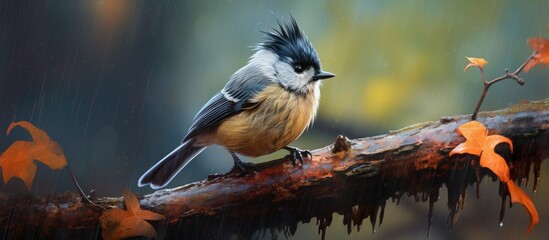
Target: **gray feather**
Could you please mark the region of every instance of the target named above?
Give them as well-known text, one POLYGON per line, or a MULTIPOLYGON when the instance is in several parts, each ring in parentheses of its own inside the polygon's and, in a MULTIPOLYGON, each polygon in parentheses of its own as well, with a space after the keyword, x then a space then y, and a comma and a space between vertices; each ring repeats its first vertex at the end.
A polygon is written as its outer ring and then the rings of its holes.
POLYGON ((147 172, 142 175, 138 181, 138 186, 142 187, 143 186, 150 185, 154 189, 162 188, 170 182, 174 178, 176 174, 180 171, 198 154, 206 148, 202 147, 193 147, 193 141, 187 141, 178 147, 148 170, 147 172))
POLYGON ((258 71, 258 69, 254 69, 253 64, 248 64, 233 75, 222 91, 219 92, 214 96, 205 104, 194 118, 193 123, 183 141, 184 143, 199 134, 204 130, 208 129, 215 126, 225 119, 253 106, 255 103, 250 101, 253 97, 271 83, 269 79, 258 71), (229 94, 229 99, 224 95, 229 94))

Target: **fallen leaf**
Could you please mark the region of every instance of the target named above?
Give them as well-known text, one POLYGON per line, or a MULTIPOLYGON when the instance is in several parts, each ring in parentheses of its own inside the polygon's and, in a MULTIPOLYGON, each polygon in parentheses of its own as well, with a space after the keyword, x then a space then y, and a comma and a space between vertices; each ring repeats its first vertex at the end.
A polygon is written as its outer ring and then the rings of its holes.
POLYGON ((123 219, 127 218, 127 212, 118 208, 113 208, 115 209, 110 209, 106 211, 100 216, 100 220, 102 231, 102 237, 105 239, 122 239, 127 233, 121 228, 121 224, 123 219))
POLYGON ((532 68, 538 64, 543 64, 545 67, 549 62, 549 41, 548 39, 540 38, 530 38, 529 40, 528 38, 528 43, 533 50, 537 52, 530 61, 528 61, 524 68, 524 71, 527 72, 531 70, 531 68, 532 68))
POLYGON ((519 203, 523 205, 524 206, 531 217, 531 222, 529 227, 527 231, 528 233, 531 232, 534 227, 539 221, 539 216, 535 207, 529 196, 520 188, 512 181, 508 181, 507 184, 510 194, 511 198, 511 202, 515 203, 519 203))
POLYGON ((102 237, 105 239, 122 239, 130 237, 143 236, 151 238, 158 238, 157 233, 151 224, 144 220, 160 220, 164 218, 163 215, 149 211, 140 209, 138 198, 132 193, 128 193, 124 196, 124 200, 127 210, 123 210, 116 208, 105 211, 100 218, 102 230, 102 237))
POLYGON ((137 217, 147 220, 159 220, 164 219, 164 216, 160 214, 150 211, 141 209, 137 198, 133 193, 129 192, 124 196, 125 203, 127 210, 131 215, 135 215, 137 217))
POLYGON ((457 132, 465 137, 466 141, 460 144, 450 152, 449 156, 456 154, 462 154, 466 153, 478 156, 480 156, 479 164, 483 167, 488 168, 497 175, 500 181, 506 183, 508 187, 512 202, 519 203, 523 205, 531 216, 531 223, 528 229, 528 234, 532 229, 539 221, 539 217, 536 209, 529 196, 524 193, 510 178, 510 171, 505 159, 495 152, 494 150, 497 145, 501 143, 505 143, 509 144, 510 150, 513 151, 512 141, 504 136, 496 135, 488 135, 488 130, 483 124, 477 121, 471 121, 459 126, 457 132))
POLYGON ((502 157, 494 151, 496 146, 501 143, 506 143, 510 146, 510 150, 513 151, 513 146, 511 140, 505 137, 498 135, 492 135, 485 138, 485 143, 483 151, 480 156, 479 164, 484 167, 488 168, 498 176, 500 180, 505 181, 509 181, 509 168, 504 158, 502 157))
POLYGON ((7 130, 8 135, 15 126, 19 126, 27 130, 33 139, 33 141, 17 141, 10 145, 6 151, 0 155, 0 167, 2 170, 3 180, 6 184, 11 178, 16 177, 21 179, 30 191, 36 172, 37 167, 33 160, 40 161, 52 169, 61 169, 67 165, 67 161, 62 149, 57 142, 53 141, 46 133, 28 122, 23 121, 19 122, 11 123, 7 130))
POLYGON ((477 67, 482 70, 483 70, 484 64, 485 66, 488 62, 483 58, 466 57, 469 61, 469 62, 464 69, 464 71, 466 71, 471 67, 477 67))
POLYGON ((458 127, 458 134, 462 135, 466 138, 465 142, 460 144, 450 152, 450 156, 457 153, 460 154, 467 153, 479 156, 482 152, 484 144, 486 140, 487 130, 483 125, 476 121, 471 121, 458 127))

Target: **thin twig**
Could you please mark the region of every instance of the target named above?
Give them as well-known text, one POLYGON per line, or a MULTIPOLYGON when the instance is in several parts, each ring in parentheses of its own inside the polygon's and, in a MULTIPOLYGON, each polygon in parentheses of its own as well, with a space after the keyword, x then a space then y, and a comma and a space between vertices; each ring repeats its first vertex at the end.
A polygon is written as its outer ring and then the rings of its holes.
POLYGON ((514 79, 520 86, 524 85, 524 80, 518 76, 522 71, 528 62, 531 61, 538 52, 534 51, 522 64, 519 68, 517 68, 514 72, 510 73, 508 69, 505 69, 505 73, 501 76, 496 78, 489 81, 486 81, 484 70, 483 68, 479 67, 481 73, 484 86, 483 91, 476 106, 471 118, 472 120, 476 120, 479 111, 482 104, 491 85, 503 80, 508 79, 514 79))
POLYGON ((85 203, 90 204, 97 207, 102 209, 102 210, 106 211, 107 209, 102 206, 95 203, 88 198, 85 194, 80 186, 71 170, 67 164, 66 168, 70 176, 72 181, 76 187, 77 189, 77 191, 81 198, 81 201, 85 203))
POLYGON ((487 93, 489 86, 488 82, 485 79, 485 74, 483 68, 479 68, 481 72, 484 86, 483 91, 479 100, 475 108, 474 112, 472 116, 472 120, 476 120, 477 115, 481 105, 487 93))

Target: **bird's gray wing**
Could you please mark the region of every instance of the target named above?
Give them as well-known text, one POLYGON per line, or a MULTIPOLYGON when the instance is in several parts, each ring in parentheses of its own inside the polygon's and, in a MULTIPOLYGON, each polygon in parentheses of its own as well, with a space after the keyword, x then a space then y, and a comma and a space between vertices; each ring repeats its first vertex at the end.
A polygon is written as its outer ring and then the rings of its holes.
POLYGON ((204 130, 215 126, 227 118, 247 109, 253 108, 257 103, 251 102, 251 100, 255 95, 263 90, 271 81, 263 75, 248 66, 238 71, 232 76, 230 81, 226 84, 224 88, 210 99, 201 109, 194 118, 193 123, 183 141, 184 142, 194 137, 204 130))

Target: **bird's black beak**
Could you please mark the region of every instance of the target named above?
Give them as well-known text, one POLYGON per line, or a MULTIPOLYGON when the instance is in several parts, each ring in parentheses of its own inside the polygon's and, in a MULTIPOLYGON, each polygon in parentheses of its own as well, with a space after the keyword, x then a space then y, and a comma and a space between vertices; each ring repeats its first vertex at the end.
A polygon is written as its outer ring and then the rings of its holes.
POLYGON ((321 71, 321 72, 313 76, 312 79, 314 81, 318 80, 331 78, 335 76, 335 74, 328 72, 325 71, 321 71))

